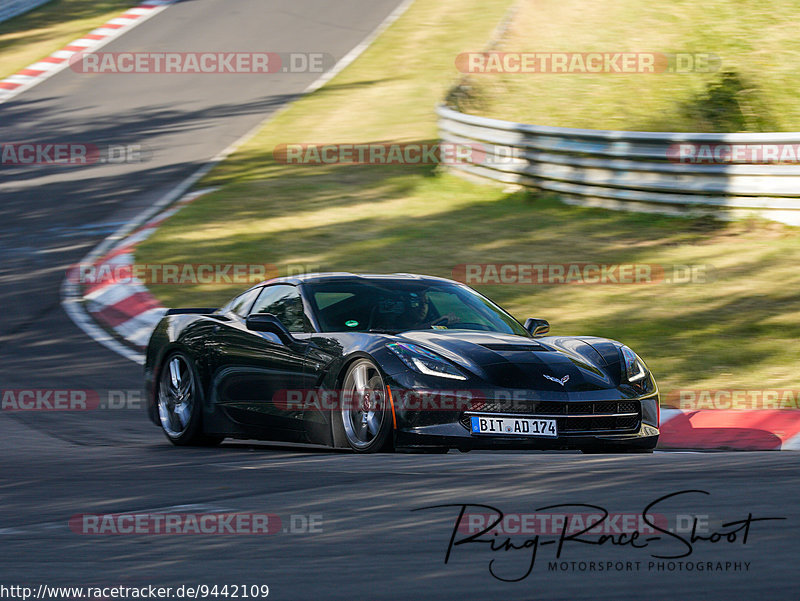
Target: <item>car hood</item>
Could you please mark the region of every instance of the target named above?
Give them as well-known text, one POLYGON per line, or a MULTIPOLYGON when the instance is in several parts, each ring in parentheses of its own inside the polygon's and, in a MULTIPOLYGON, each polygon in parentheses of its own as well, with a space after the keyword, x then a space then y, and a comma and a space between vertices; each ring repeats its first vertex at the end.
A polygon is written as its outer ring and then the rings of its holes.
POLYGON ((611 341, 592 337, 590 342, 579 337, 554 337, 534 338, 468 330, 428 330, 422 331, 411 331, 400 334, 398 338, 426 347, 475 374, 491 386, 538 391, 567 392, 583 392, 617 388, 620 383, 620 365, 616 348, 611 341))

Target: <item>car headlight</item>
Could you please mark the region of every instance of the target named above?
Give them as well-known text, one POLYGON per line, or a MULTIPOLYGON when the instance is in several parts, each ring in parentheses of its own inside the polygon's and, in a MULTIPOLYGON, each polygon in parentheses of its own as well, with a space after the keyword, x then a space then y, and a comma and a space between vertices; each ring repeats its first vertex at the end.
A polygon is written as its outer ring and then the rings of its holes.
POLYGON ((386 346, 394 353, 410 368, 418 372, 423 374, 458 380, 466 380, 467 378, 452 365, 442 358, 424 348, 414 344, 406 343, 391 343, 386 346))
POLYGON ((627 346, 622 346, 621 351, 623 358, 623 376, 631 383, 640 381, 649 373, 646 365, 638 355, 627 346))

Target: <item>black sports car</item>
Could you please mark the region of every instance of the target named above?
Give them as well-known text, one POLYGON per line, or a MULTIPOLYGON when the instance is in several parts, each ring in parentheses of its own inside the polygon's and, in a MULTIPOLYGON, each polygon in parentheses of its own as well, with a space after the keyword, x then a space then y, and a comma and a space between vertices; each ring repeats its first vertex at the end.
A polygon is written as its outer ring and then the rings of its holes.
POLYGON ((226 437, 311 443, 368 452, 396 449, 438 452, 451 448, 532 449, 568 448, 586 451, 651 451, 659 437, 659 400, 656 382, 642 359, 618 341, 586 336, 546 336, 550 326, 542 319, 528 319, 523 326, 497 305, 460 282, 408 274, 366 275, 331 273, 274 279, 255 286, 218 309, 181 309, 168 311, 153 332, 146 353, 145 375, 149 416, 176 445, 216 444, 226 437))

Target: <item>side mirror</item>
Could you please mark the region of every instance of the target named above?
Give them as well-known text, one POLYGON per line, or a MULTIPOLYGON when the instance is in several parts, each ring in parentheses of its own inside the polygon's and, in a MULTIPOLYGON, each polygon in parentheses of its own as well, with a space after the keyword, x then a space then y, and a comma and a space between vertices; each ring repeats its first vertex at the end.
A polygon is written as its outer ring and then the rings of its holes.
POLYGON ((550 327, 549 322, 543 319, 527 318, 524 324, 524 328, 533 336, 542 336, 550 332, 550 327))
POLYGON ((280 320, 274 314, 262 313, 250 314, 246 319, 246 326, 248 330, 262 332, 269 332, 277 335, 283 344, 289 344, 295 341, 293 336, 280 320))

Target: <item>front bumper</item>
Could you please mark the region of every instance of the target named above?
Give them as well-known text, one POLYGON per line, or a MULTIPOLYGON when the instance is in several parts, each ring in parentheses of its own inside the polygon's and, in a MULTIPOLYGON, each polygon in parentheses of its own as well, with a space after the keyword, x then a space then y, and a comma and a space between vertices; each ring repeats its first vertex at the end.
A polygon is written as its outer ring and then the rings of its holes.
POLYGON ((659 436, 659 398, 657 390, 643 396, 628 395, 625 391, 616 389, 546 395, 536 391, 527 391, 509 400, 504 389, 479 391, 480 397, 476 397, 474 389, 467 405, 457 399, 458 394, 434 398, 425 406, 425 393, 413 388, 400 388, 394 379, 394 396, 398 399, 412 399, 415 403, 394 402, 395 447, 402 449, 447 447, 465 450, 478 449, 523 449, 648 450, 656 447, 659 436), (557 423, 558 437, 472 434, 470 427, 470 415, 493 417, 552 418, 557 423), (442 404, 448 405, 446 409, 441 408, 442 404))
POLYGON ((560 450, 649 450, 656 447, 659 436, 658 428, 643 423, 637 431, 624 434, 563 435, 553 438, 538 437, 473 435, 457 423, 452 423, 409 429, 398 429, 395 433, 395 447, 399 449, 420 449, 436 447, 448 447, 463 450, 560 450))

